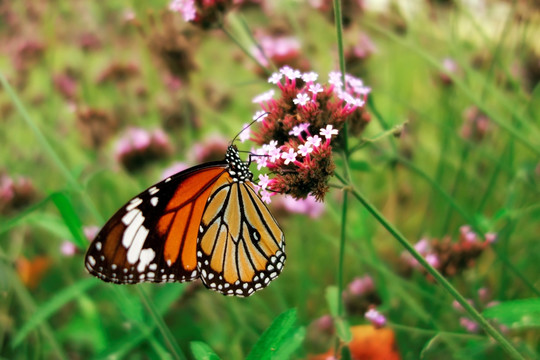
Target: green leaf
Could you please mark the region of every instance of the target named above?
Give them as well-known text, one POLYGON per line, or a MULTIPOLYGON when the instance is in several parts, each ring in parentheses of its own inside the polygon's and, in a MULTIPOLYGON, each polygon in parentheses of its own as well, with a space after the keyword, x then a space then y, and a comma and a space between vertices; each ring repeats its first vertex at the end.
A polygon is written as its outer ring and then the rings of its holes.
POLYGON ((69 198, 62 192, 59 192, 51 194, 51 199, 58 209, 63 219, 65 224, 68 228, 73 237, 75 244, 80 248, 85 248, 87 245, 87 241, 84 235, 82 228, 82 223, 73 207, 69 198))
POLYGON ((190 347, 195 359, 200 360, 218 360, 220 359, 218 355, 205 343, 203 342, 195 341, 190 343, 190 347))
POLYGON ((369 163, 367 161, 357 160, 352 159, 349 161, 349 165, 352 170, 355 170, 365 172, 371 171, 371 167, 369 163))
POLYGON ((292 352, 299 346, 305 335, 303 331, 300 327, 295 326, 296 318, 296 309, 291 309, 278 316, 267 330, 260 337, 247 357, 248 360, 279 359, 283 359, 289 357, 292 352))
POLYGON ((78 297, 81 293, 86 291, 100 282, 93 278, 89 278, 79 282, 59 292, 47 302, 39 307, 37 310, 21 328, 15 335, 13 342, 13 347, 17 347, 26 337, 26 336, 48 318, 63 307, 69 302, 78 297))
POLYGON ((339 318, 335 318, 336 330, 338 337, 345 343, 349 343, 352 339, 352 333, 350 329, 350 326, 346 320, 338 317, 339 318))
POLYGON ((514 329, 523 328, 540 327, 540 298, 532 298, 530 299, 523 299, 504 302, 486 309, 482 312, 486 318, 495 319, 500 323, 514 329))
POLYGON ((338 290, 336 286, 328 286, 326 290, 325 295, 329 308, 332 317, 337 318, 338 316, 338 290))

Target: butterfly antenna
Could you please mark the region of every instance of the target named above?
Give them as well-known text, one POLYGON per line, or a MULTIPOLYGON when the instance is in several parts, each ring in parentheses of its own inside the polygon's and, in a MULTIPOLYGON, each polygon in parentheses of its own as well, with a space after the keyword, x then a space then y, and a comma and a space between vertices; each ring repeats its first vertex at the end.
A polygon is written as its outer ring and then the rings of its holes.
POLYGON ((250 123, 243 127, 241 131, 231 140, 231 146, 240 134, 250 127, 256 122, 263 117, 269 115, 267 114, 271 114, 269 112, 265 112, 250 122, 250 123))

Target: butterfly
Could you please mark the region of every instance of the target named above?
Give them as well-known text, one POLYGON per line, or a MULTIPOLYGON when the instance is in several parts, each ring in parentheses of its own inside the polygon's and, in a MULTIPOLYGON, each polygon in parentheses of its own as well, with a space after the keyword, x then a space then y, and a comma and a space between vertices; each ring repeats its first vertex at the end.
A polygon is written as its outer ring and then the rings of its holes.
POLYGON ((89 247, 84 264, 90 273, 104 281, 119 284, 133 284, 143 282, 187 282, 200 278, 206 287, 225 295, 246 297, 265 287, 282 272, 286 256, 284 234, 277 222, 257 193, 248 164, 241 160, 237 147, 231 144, 227 149, 224 161, 206 163, 184 170, 154 185, 133 198, 116 212, 100 231, 89 247))

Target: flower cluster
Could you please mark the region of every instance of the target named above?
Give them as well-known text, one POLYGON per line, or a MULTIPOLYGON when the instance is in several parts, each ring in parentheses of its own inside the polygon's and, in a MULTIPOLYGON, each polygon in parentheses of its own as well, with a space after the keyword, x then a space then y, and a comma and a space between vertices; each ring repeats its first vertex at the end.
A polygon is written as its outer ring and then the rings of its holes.
POLYGON ((486 136, 489 131, 490 125, 490 119, 481 110, 474 106, 466 109, 463 115, 464 119, 461 129, 461 136, 465 139, 470 140, 476 142, 481 142, 486 136))
POLYGON ((301 55, 301 45, 299 40, 295 36, 281 35, 272 35, 262 34, 257 36, 259 47, 253 47, 251 51, 260 64, 267 67, 270 65, 269 62, 273 64, 278 68, 287 64, 300 69, 309 69, 309 63, 306 58, 301 55))
POLYGON ((97 79, 97 84, 112 83, 122 84, 135 77, 140 73, 139 67, 134 63, 122 63, 114 62, 107 66, 99 75, 97 79))
POLYGON ((259 177, 259 183, 262 198, 267 202, 273 193, 287 193, 297 199, 305 199, 310 193, 320 202, 328 190, 328 178, 333 175, 335 167, 332 156, 332 144, 341 143, 340 131, 347 122, 358 134, 367 123, 362 115, 366 98, 370 91, 361 80, 350 75, 346 75, 344 84, 339 72, 330 72, 328 85, 317 82, 318 74, 311 72, 304 73, 287 66, 270 76, 269 83, 275 84, 281 93, 279 99, 274 99, 275 90, 271 90, 254 98, 252 102, 260 104, 261 108, 254 116, 259 125, 255 130, 245 129, 239 136, 241 142, 250 139, 262 147, 252 150, 253 158, 257 163, 258 169, 267 168, 275 175, 271 180, 266 174, 259 177))
POLYGON ((187 28, 184 24, 177 24, 172 13, 166 13, 161 15, 160 22, 161 26, 152 28, 147 40, 151 51, 155 56, 165 67, 176 83, 180 81, 187 83, 192 72, 198 68, 194 56, 198 47, 199 39, 197 32, 187 28))
POLYGON ((30 179, 22 177, 16 178, 11 177, 6 174, 0 174, 0 214, 5 215, 9 215, 20 210, 34 202, 37 198, 37 193, 30 179))
MULTIPOLYGON (((445 276, 452 276, 474 265, 475 261, 483 252, 488 246, 496 240, 496 235, 493 233, 488 233, 484 235, 486 240, 482 242, 477 233, 473 232, 470 226, 465 225, 460 228, 460 235, 459 240, 455 242, 448 236, 440 240, 435 239, 429 240, 424 238, 415 244, 416 251, 422 255, 429 264, 440 271, 445 276)), ((403 253, 402 257, 405 261, 408 267, 420 269, 420 264, 408 253, 403 253)))
POLYGON ((386 317, 375 309, 374 307, 371 307, 364 315, 366 319, 370 321, 375 328, 380 328, 386 325, 386 317))
MULTIPOLYGON (((477 300, 476 302, 471 299, 467 299, 467 301, 470 305, 474 306, 481 311, 496 305, 500 302, 491 300, 491 294, 488 288, 483 287, 477 290, 477 300)), ((452 304, 453 308, 459 312, 463 316, 460 316, 459 321, 460 325, 468 332, 473 333, 478 333, 480 329, 480 325, 466 316, 467 314, 464 308, 455 300, 454 300, 452 304)), ((501 332, 507 332, 508 329, 503 325, 498 324, 493 324, 498 327, 501 332)))
POLYGON ((344 304, 348 314, 353 316, 365 314, 371 307, 381 304, 381 300, 376 291, 373 280, 368 274, 363 276, 354 278, 343 293, 344 304))
POLYGON ((203 28, 206 29, 214 27, 220 23, 223 15, 233 4, 233 0, 172 0, 169 4, 169 9, 172 11, 181 13, 183 18, 186 22, 190 22, 203 28))
POLYGON ((129 171, 135 171, 143 167, 148 163, 168 156, 172 150, 170 142, 166 134, 160 129, 151 132, 138 128, 129 128, 124 136, 117 142, 115 151, 117 160, 129 171))
POLYGON ((113 116, 108 112, 102 109, 79 107, 76 112, 77 117, 76 120, 76 124, 82 137, 83 142, 89 147, 96 149, 102 148, 106 143, 117 131, 120 125, 118 118, 113 116))

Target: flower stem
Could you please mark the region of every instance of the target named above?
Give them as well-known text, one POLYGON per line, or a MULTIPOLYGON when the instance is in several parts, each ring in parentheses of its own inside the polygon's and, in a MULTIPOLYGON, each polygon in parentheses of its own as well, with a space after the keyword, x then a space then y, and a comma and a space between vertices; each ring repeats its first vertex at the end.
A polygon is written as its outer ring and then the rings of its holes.
POLYGON ((469 314, 484 330, 490 336, 499 343, 502 348, 508 353, 512 359, 517 359, 524 360, 524 358, 503 335, 499 332, 472 306, 465 299, 452 285, 448 280, 434 268, 423 258, 397 229, 391 225, 383 215, 356 189, 350 188, 353 195, 388 232, 412 255, 435 280, 445 288, 451 295, 469 314))
POLYGON ((146 293, 142 287, 137 287, 137 291, 141 300, 153 319, 155 324, 159 329, 173 358, 177 360, 186 359, 185 355, 183 353, 176 342, 172 334, 161 316, 157 312, 155 307, 146 293))
POLYGON ((341 317, 343 316, 343 303, 342 299, 343 287, 343 268, 345 247, 346 237, 346 233, 348 198, 348 191, 344 189, 343 194, 343 199, 341 219, 340 240, 340 244, 338 266, 338 294, 337 292, 338 300, 338 316, 341 317))
POLYGON ((219 27, 227 36, 232 41, 252 60, 266 73, 264 74, 270 75, 271 73, 269 69, 259 62, 247 48, 235 37, 227 30, 223 24, 222 23, 219 27))
POLYGON ((345 88, 345 62, 343 40, 343 28, 342 19, 341 0, 333 0, 334 18, 336 28, 337 36, 337 40, 338 50, 340 69, 342 77, 342 83, 345 88))

